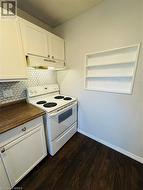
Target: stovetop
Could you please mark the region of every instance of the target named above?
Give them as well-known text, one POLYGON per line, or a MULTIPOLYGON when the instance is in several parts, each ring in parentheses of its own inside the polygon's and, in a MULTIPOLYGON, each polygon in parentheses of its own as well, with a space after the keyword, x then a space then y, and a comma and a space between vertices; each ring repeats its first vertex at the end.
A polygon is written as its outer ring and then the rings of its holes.
POLYGON ((30 103, 44 110, 48 113, 61 109, 62 107, 66 107, 72 103, 76 101, 76 98, 75 98, 68 96, 62 95, 60 94, 60 90, 58 84, 47 84, 49 85, 39 86, 31 87, 27 88, 27 92, 28 98, 29 103, 30 103))
POLYGON ((71 97, 59 94, 56 94, 52 95, 44 95, 36 97, 33 97, 29 99, 29 102, 34 105, 45 110, 48 114, 49 113, 63 107, 65 107, 71 104, 71 103, 76 101, 76 98, 71 97))

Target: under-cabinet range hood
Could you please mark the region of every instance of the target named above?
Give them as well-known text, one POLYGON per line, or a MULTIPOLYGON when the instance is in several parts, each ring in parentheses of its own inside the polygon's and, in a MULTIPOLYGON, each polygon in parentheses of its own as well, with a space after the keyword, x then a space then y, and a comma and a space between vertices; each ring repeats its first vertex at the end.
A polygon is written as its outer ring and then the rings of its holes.
POLYGON ((33 55, 30 55, 26 56, 27 63, 29 67, 39 68, 48 69, 54 69, 58 70, 59 69, 63 69, 65 65, 62 62, 46 58, 46 57, 37 56, 33 55))

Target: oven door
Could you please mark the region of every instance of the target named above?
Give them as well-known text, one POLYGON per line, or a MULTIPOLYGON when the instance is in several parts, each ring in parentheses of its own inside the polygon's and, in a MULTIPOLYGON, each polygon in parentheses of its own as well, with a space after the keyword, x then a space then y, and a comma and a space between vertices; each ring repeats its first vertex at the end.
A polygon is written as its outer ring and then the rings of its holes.
POLYGON ((53 140, 54 140, 60 135, 74 124, 77 120, 77 102, 61 110, 56 113, 51 114, 49 118, 48 116, 47 124, 47 128, 48 140, 52 141, 53 140))

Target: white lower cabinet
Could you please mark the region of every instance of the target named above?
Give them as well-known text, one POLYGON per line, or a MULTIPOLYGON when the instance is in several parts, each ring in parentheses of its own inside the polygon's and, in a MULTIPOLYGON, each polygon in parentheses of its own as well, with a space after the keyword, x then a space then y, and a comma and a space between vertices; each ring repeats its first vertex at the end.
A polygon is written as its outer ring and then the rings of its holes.
POLYGON ((1 157, 0 159, 0 190, 6 189, 4 190, 9 189, 10 189, 10 184, 6 173, 1 157))
MULTIPOLYGON (((11 186, 12 187, 13 187, 30 171, 47 155, 47 150, 46 146, 44 130, 44 126, 42 125, 36 125, 38 126, 29 131, 25 131, 23 135, 19 137, 2 147, 1 152, 1 156, 7 173, 11 186)), ((23 128, 26 129, 26 128, 27 127, 23 128)))

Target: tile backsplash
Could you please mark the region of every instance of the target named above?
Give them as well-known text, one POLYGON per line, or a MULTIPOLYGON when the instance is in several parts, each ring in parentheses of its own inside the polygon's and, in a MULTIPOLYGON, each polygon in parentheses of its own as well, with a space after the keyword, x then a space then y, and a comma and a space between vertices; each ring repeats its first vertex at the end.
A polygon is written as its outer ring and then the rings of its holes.
POLYGON ((43 85, 55 83, 57 82, 56 71, 52 70, 28 68, 28 80, 26 81, 7 82, 0 82, 0 104, 2 104, 11 102, 19 100, 26 99, 26 89, 27 87, 43 85), (2 92, 6 90, 12 90, 13 94, 13 96, 6 98, 4 96, 2 92))
POLYGON ((55 70, 39 69, 30 68, 29 66, 28 73, 28 79, 27 83, 28 83, 27 85, 31 87, 34 86, 46 85, 47 84, 57 83, 57 79, 56 72, 55 70))
POLYGON ((14 101, 21 100, 26 98, 26 86, 24 82, 3 82, 1 83, 0 84, 0 104, 6 103, 14 101), (13 93, 13 96, 6 98, 3 96, 3 91, 8 90, 11 89, 13 93))

